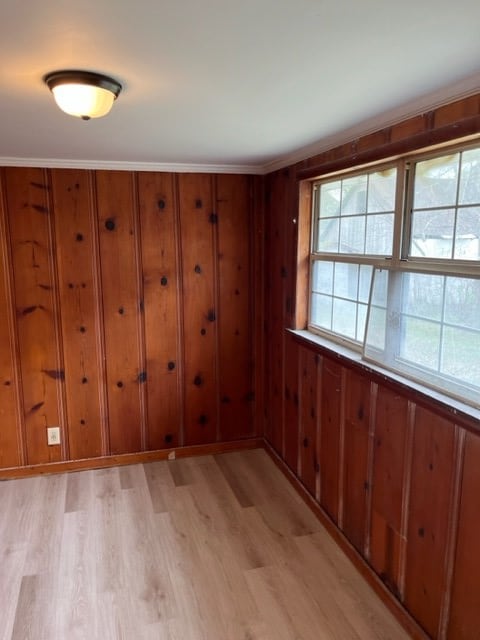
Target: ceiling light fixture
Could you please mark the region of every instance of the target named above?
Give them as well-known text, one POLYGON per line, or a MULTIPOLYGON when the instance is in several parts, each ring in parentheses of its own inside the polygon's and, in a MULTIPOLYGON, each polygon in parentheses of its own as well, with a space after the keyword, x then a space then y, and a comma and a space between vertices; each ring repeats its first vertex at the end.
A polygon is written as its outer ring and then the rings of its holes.
POLYGON ((94 72, 75 70, 63 70, 50 73, 44 77, 44 81, 52 92, 55 100, 60 109, 66 113, 86 120, 103 116, 109 113, 114 101, 118 96, 122 88, 121 84, 112 78, 94 72))

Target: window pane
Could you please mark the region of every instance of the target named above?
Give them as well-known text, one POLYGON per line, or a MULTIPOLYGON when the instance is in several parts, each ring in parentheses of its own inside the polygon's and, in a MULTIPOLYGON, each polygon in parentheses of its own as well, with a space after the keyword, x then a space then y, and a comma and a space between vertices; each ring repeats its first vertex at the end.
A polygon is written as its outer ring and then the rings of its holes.
POLYGON ((393 232, 394 220, 394 213, 389 214, 379 214, 367 216, 367 223, 366 242, 365 253, 376 255, 392 255, 393 232))
POLYGON ((361 304, 357 304, 357 323, 356 340, 363 343, 364 338, 366 321, 367 313, 367 305, 361 304))
POLYGON ((334 294, 337 297, 347 298, 356 301, 358 293, 358 265, 354 264, 336 263, 335 266, 334 294))
POLYGON ((324 252, 338 253, 339 237, 339 218, 333 218, 331 219, 320 219, 318 227, 318 234, 317 251, 324 252))
POLYGON ((402 341, 399 356, 411 363, 434 370, 438 370, 439 357, 440 351, 440 325, 436 323, 418 318, 404 317, 402 325, 402 341))
POLYGON ((387 300, 387 293, 389 277, 389 271, 385 269, 375 269, 373 279, 372 300, 372 304, 378 306, 382 306, 386 308, 387 300))
POLYGON ((375 350, 379 350, 383 353, 385 349, 386 313, 384 308, 371 306, 370 309, 369 318, 365 343, 365 351, 366 355, 371 355, 375 350))
POLYGON ((446 258, 452 258, 455 215, 454 209, 438 210, 414 212, 412 223, 412 233, 410 251, 410 256, 415 257, 446 258))
POLYGON ((480 207, 459 209, 457 216, 457 220, 455 240, 454 258, 464 260, 480 260, 480 244, 479 240, 480 232, 480 207))
POLYGON ((331 295, 333 292, 333 274, 334 264, 333 262, 315 261, 313 265, 313 280, 312 289, 317 292, 331 295))
POLYGON ((361 302, 367 303, 369 299, 371 282, 372 278, 373 267, 369 265, 360 265, 359 291, 358 298, 361 302))
POLYGON ((480 203, 480 148, 462 152, 462 163, 459 194, 459 204, 473 204, 480 203))
POLYGON ((386 212, 393 212, 395 208, 396 186, 396 169, 391 168, 375 173, 369 174, 368 201, 367 213, 386 212))
POLYGON ((446 327, 444 333, 442 360, 442 373, 446 374, 466 383, 480 387, 480 338, 478 333, 474 334, 470 331, 457 328, 446 327))
POLYGON ((341 180, 338 181, 322 184, 320 188, 319 205, 319 217, 323 217, 340 216, 341 186, 341 180))
POLYGON ((319 327, 331 330, 332 299, 331 297, 315 293, 313 292, 311 302, 311 323, 319 327))
POLYGON ((367 175, 366 174, 342 180, 342 191, 341 214, 363 214, 366 212, 367 190, 367 175))
POLYGON ((356 328, 356 303, 335 298, 334 297, 333 312, 333 317, 332 330, 339 334, 355 340, 356 328))
POLYGON ((457 277, 447 277, 446 288, 445 321, 450 324, 459 325, 463 327, 480 330, 480 280, 457 277))
POLYGON ((436 158, 416 163, 415 168, 414 205, 414 209, 425 208, 430 208, 455 205, 456 201, 459 160, 460 155, 458 153, 438 158, 436 158))
POLYGON ((341 218, 340 241, 340 245, 339 249, 340 253, 348 254, 357 253, 364 253, 365 239, 365 216, 360 216, 356 217, 341 218))
POLYGON ((436 274, 405 273, 403 279, 403 301, 402 312, 429 319, 436 320, 441 320, 443 308, 444 279, 436 274))

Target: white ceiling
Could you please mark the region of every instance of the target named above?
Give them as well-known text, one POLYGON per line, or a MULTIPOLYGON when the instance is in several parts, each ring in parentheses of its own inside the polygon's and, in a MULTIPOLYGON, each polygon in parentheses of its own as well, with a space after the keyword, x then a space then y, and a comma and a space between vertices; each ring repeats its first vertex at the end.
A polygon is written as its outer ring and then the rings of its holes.
POLYGON ((346 136, 360 133, 480 88, 480 1, 474 0, 235 0, 0 0, 0 164, 44 164, 52 166, 110 166, 156 168, 168 166, 179 169, 210 164, 214 169, 261 172, 313 154, 317 148, 346 136), (84 122, 59 111, 42 79, 46 72, 67 68, 93 70, 112 75, 125 86, 108 117, 84 122))

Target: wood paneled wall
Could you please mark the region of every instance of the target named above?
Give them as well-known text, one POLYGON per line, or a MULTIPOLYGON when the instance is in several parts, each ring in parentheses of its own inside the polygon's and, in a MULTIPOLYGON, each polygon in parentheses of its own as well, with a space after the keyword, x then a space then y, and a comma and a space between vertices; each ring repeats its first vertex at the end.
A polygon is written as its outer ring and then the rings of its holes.
POLYGON ((359 164, 480 132, 480 95, 432 111, 347 144, 267 176, 266 185, 266 304, 265 335, 266 339, 265 436, 329 518, 419 626, 417 636, 469 640, 480 637, 480 549, 477 540, 480 523, 480 424, 382 377, 372 371, 285 330, 305 328, 307 289, 308 216, 309 208, 304 179, 359 164))
POLYGON ((251 176, 5 168, 0 173, 0 225, 1 237, 0 288, 0 468, 15 467, 249 438, 257 434, 262 396, 256 393, 262 379, 260 342, 254 326, 262 318, 256 283, 261 272, 262 181, 251 176), (47 426, 60 426, 61 445, 47 446, 47 426))

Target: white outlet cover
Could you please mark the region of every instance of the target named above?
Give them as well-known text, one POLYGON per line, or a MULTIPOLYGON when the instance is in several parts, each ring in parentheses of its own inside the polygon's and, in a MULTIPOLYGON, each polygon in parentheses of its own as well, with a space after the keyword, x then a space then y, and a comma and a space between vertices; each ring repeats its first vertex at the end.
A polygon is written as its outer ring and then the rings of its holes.
POLYGON ((47 430, 47 442, 49 446, 54 445, 59 445, 60 443, 60 427, 48 427, 47 430))

